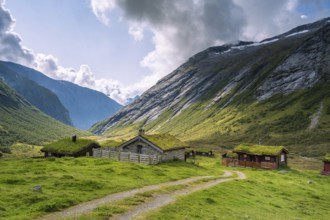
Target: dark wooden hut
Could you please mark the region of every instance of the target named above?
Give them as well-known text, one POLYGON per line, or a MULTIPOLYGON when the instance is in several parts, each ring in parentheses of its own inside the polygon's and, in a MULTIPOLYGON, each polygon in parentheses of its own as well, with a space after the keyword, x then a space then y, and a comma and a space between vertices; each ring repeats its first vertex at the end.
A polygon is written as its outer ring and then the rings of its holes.
POLYGON ((233 153, 237 153, 237 165, 239 166, 259 168, 272 169, 276 169, 282 166, 287 166, 287 158, 288 150, 281 146, 270 146, 252 145, 242 144, 234 148, 233 153))

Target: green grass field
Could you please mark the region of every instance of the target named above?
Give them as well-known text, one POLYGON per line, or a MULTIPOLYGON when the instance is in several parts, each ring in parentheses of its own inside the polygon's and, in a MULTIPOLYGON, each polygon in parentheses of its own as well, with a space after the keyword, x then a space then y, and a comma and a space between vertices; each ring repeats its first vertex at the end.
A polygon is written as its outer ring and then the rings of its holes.
POLYGON ((329 219, 330 211, 330 178, 326 176, 321 176, 319 172, 309 171, 299 171, 290 169, 285 171, 274 171, 247 169, 238 169, 247 174, 248 180, 239 180, 223 183, 209 189, 205 190, 180 198, 174 203, 166 206, 156 211, 148 213, 142 219, 274 219, 278 220, 287 219, 329 219))
POLYGON ((43 214, 63 209, 82 202, 101 197, 109 194, 143 186, 180 179, 192 176, 222 174, 223 168, 215 161, 203 163, 198 166, 192 163, 176 162, 166 163, 154 166, 150 166, 131 163, 126 163, 105 159, 83 158, 50 158, 48 159, 38 159, 0 160, 0 219, 32 219, 43 214), (42 185, 42 193, 31 189, 32 186, 42 185))
MULTIPOLYGON (((278 219, 326 219, 330 214, 330 193, 330 177, 320 175, 318 170, 314 171, 289 169, 280 171, 274 171, 224 167, 220 163, 219 157, 213 158, 205 158, 200 157, 185 162, 174 162, 151 166, 120 162, 105 159, 83 158, 60 158, 38 159, 0 160, 0 219, 32 219, 47 213, 57 211, 86 201, 104 196, 109 194, 143 186, 180 179, 192 176, 207 175, 220 176, 224 170, 240 170, 248 176, 248 180, 237 180, 225 183, 178 199, 176 203, 166 206, 158 211, 146 214, 145 219, 278 219), (42 192, 35 191, 30 188, 37 185, 42 185, 42 192)), ((85 215, 81 219, 102 219, 109 214, 109 208, 112 214, 123 212, 123 207, 138 205, 142 202, 151 198, 155 192, 146 193, 142 194, 118 203, 115 207, 102 206, 89 215, 85 215)), ((180 189, 180 185, 176 188, 164 189, 158 193, 180 189)))

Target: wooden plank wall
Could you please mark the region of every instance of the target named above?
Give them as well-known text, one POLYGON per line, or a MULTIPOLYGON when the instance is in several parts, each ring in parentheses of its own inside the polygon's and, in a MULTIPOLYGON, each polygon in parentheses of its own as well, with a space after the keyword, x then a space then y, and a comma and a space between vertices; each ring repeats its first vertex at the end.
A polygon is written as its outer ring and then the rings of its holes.
POLYGON ((276 163, 266 162, 260 162, 244 161, 231 158, 222 158, 222 164, 226 166, 234 166, 251 167, 256 168, 271 169, 275 169, 277 168, 276 163))
POLYGON ((157 155, 153 155, 139 154, 127 152, 120 152, 107 149, 103 149, 97 148, 99 149, 93 149, 93 157, 98 158, 103 158, 114 159, 119 161, 130 162, 145 164, 149 165, 150 164, 157 164, 161 162, 162 162, 162 157, 157 155))

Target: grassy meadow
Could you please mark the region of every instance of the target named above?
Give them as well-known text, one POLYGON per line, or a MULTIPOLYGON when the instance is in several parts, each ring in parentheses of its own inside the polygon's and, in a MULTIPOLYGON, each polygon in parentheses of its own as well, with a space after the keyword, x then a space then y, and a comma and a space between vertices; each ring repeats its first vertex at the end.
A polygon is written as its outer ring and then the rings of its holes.
POLYGON ((192 176, 207 175, 222 175, 223 169, 216 160, 208 161, 197 164, 192 161, 187 163, 178 161, 152 166, 121 162, 105 159, 83 158, 68 158, 28 159, 0 160, 0 219, 33 219, 41 215, 51 212, 57 211, 79 203, 104 196, 113 193, 149 185, 185 178, 192 176), (42 192, 37 191, 32 189, 32 187, 42 185, 42 192))
POLYGON ((290 169, 282 171, 277 171, 257 170, 248 168, 246 169, 236 169, 242 171, 247 175, 248 179, 244 180, 237 180, 220 184, 216 186, 178 199, 175 203, 165 206, 159 210, 148 213, 141 219, 241 219, 306 219, 325 219, 329 219, 330 211, 330 177, 326 176, 321 176, 319 172, 295 170, 290 169))
MULTIPOLYGON (((158 211, 146 214, 145 219, 258 219, 326 219, 330 214, 330 193, 330 177, 320 175, 318 171, 289 169, 278 171, 274 171, 225 167, 220 164, 219 158, 207 158, 199 157, 183 162, 178 161, 152 166, 121 162, 105 159, 83 158, 68 158, 28 159, 0 160, 0 219, 32 219, 50 212, 58 211, 77 204, 113 193, 143 186, 185 178, 192 176, 207 175, 219 176, 225 170, 240 170, 248 176, 248 180, 237 180, 220 184, 214 187, 178 199, 176 203, 166 206, 158 211), (38 185, 42 186, 42 192, 31 189, 38 185)), ((175 186, 155 192, 147 192, 111 205, 103 205, 90 214, 81 217, 80 219, 104 219, 114 214, 123 212, 145 201, 152 199, 153 195, 177 190, 188 186, 175 186)), ((294 165, 301 163, 304 159, 300 158, 294 165)))

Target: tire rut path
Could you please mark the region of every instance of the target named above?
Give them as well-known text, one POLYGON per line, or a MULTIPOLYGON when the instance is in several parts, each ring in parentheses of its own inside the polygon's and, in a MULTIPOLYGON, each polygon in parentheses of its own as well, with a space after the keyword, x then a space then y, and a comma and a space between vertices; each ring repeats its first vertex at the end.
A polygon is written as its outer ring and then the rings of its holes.
POLYGON ((205 183, 194 186, 190 188, 180 190, 165 194, 159 195, 155 197, 151 200, 147 202, 137 206, 133 209, 125 213, 115 216, 114 217, 109 219, 122 220, 129 220, 139 216, 139 215, 149 211, 154 210, 166 205, 175 201, 178 196, 180 196, 187 195, 196 191, 197 191, 211 187, 221 183, 231 181, 235 179, 246 179, 246 175, 243 173, 238 171, 234 171, 237 175, 239 177, 233 178, 227 178, 223 179, 223 177, 218 179, 209 181, 205 183))
MULTIPOLYGON (((36 220, 53 220, 71 218, 75 218, 83 214, 90 212, 98 206, 104 204, 113 202, 125 199, 133 196, 137 194, 137 193, 141 193, 153 190, 157 190, 163 187, 170 186, 185 184, 196 181, 204 179, 212 178, 215 176, 198 176, 185 179, 174 181, 162 183, 159 184, 146 186, 139 188, 126 191, 112 194, 108 195, 108 196, 93 200, 86 202, 80 204, 61 211, 48 214, 40 217, 36 220)), ((228 177, 232 175, 232 173, 226 170, 222 177, 228 177)))

